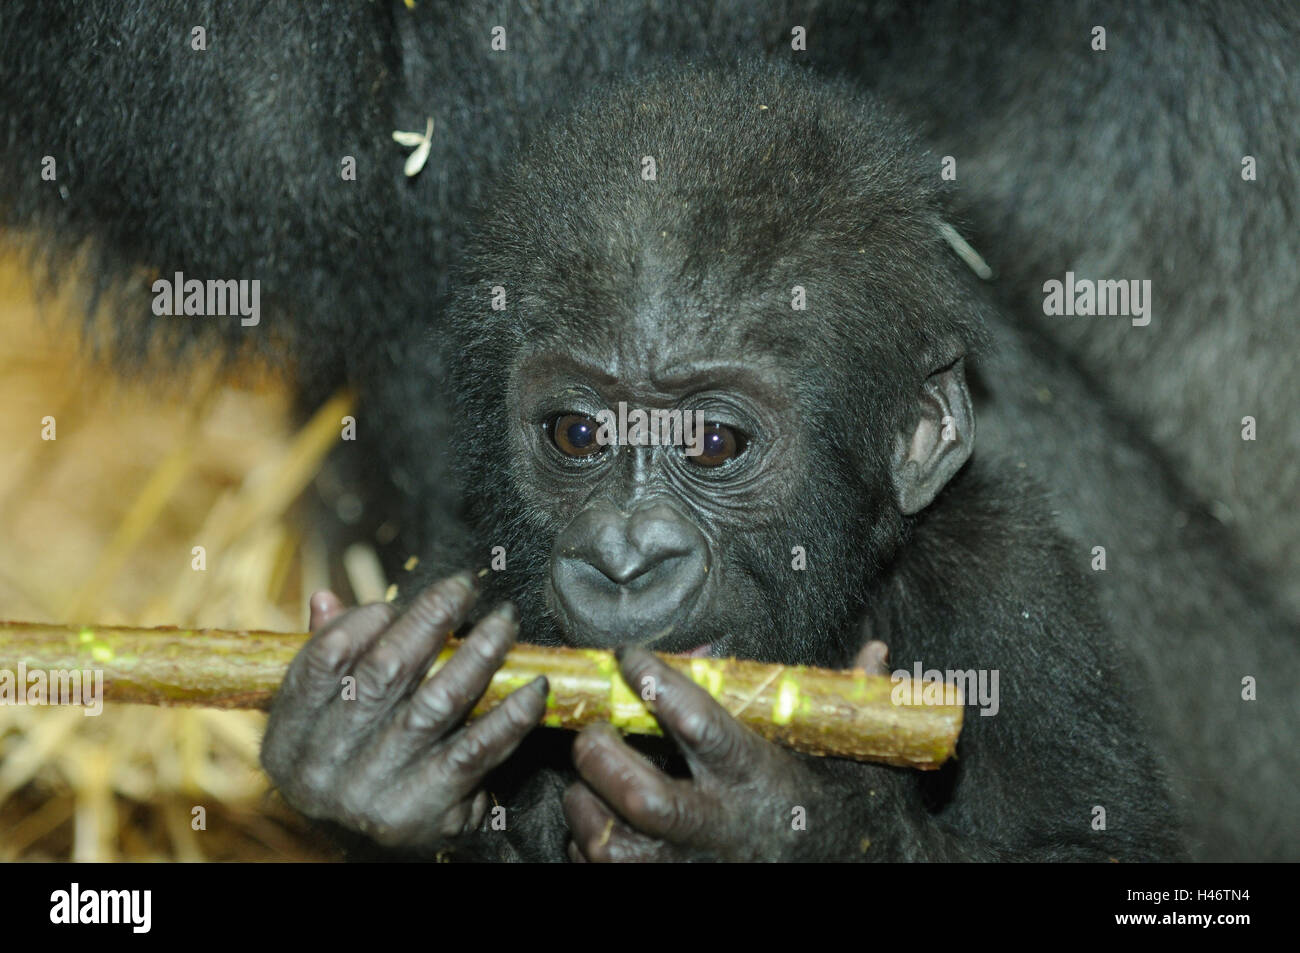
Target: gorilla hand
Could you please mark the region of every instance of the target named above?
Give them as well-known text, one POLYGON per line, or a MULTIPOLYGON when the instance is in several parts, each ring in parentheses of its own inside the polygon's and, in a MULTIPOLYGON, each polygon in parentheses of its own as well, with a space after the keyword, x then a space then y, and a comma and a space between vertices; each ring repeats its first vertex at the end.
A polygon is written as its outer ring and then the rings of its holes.
POLYGON ((335 822, 384 843, 432 852, 454 846, 480 830, 491 799, 482 788, 485 775, 508 757, 542 717, 549 686, 543 677, 519 689, 493 711, 466 726, 463 722, 515 641, 518 624, 514 607, 506 603, 478 623, 452 659, 432 679, 423 678, 451 631, 461 624, 476 598, 472 576, 465 572, 437 583, 422 593, 401 617, 385 603, 368 605, 345 612, 334 596, 322 592, 312 599, 312 638, 293 661, 273 705, 262 748, 262 764, 288 801, 308 816, 335 822))
POLYGON ((654 700, 647 703, 665 731, 680 746, 691 772, 691 779, 675 779, 660 771, 625 743, 610 725, 589 726, 574 743, 574 761, 581 779, 566 790, 564 808, 571 833, 569 856, 573 861, 772 860, 827 857, 857 849, 857 838, 846 840, 838 824, 828 825, 827 818, 843 816, 843 797, 861 798, 862 790, 840 792, 816 759, 800 757, 758 736, 738 722, 706 692, 639 646, 618 651, 625 682, 636 687, 653 678, 654 700))

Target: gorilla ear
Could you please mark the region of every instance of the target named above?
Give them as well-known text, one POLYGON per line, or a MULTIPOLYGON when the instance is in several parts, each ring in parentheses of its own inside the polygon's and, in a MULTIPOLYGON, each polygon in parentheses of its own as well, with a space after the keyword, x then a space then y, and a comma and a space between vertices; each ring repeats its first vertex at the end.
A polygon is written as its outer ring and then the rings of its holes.
POLYGON ((896 437, 892 474, 897 505, 905 515, 915 514, 930 504, 940 491, 970 457, 975 432, 973 407, 964 374, 963 360, 959 359, 952 364, 930 375, 923 384, 918 399, 918 417, 914 426, 896 437))

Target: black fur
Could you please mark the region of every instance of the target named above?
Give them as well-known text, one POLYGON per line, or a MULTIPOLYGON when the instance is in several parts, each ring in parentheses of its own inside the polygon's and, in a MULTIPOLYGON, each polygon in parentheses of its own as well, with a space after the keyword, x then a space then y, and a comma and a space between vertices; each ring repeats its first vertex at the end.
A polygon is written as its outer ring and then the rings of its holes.
POLYGON ((1300 157, 1293 145, 1300 120, 1300 78, 1291 66, 1300 32, 1300 8, 1295 3, 1197 0, 1172 7, 1132 2, 1037 2, 1028 17, 1013 4, 978 0, 964 4, 903 5, 881 30, 890 42, 864 47, 855 75, 909 107, 939 153, 956 157, 959 177, 951 186, 977 246, 1000 276, 998 286, 1008 302, 1065 348, 1175 464, 1179 472, 1287 600, 1293 617, 1300 617, 1300 538, 1293 506, 1300 493, 1300 428, 1294 424, 1300 393, 1292 359, 1300 350, 1300 157), (1154 302, 1150 325, 1137 329, 1121 318, 1044 316, 1042 283, 1070 271, 1082 277, 1150 279, 1154 302), (1257 442, 1242 441, 1242 417, 1251 415, 1260 423, 1257 442), (1107 30, 1107 51, 1093 52, 1091 30, 1099 24, 1107 30), (1248 154, 1257 160, 1257 180, 1243 181, 1241 162, 1248 154))
POLYGON ((89 238, 91 295, 114 294, 115 337, 127 358, 176 323, 152 318, 150 284, 137 272, 260 279, 267 314, 258 329, 241 329, 236 322, 184 329, 176 343, 217 340, 252 348, 296 368, 311 402, 347 375, 368 380, 401 360, 410 326, 436 315, 472 210, 528 126, 602 77, 681 53, 750 53, 784 44, 791 22, 817 23, 820 4, 645 4, 635 1, 504 4, 492 9, 452 2, 350 2, 288 3, 133 0, 99 5, 59 0, 7 3, 0 10, 0 97, 5 103, 0 148, 6 175, 0 193, 4 224, 39 228, 53 264, 68 264, 89 238), (424 131, 427 116, 436 120, 427 168, 412 180, 401 173, 408 150, 391 140, 393 130, 424 131), (189 31, 198 24, 207 28, 208 51, 192 51, 189 31), (490 50, 491 28, 507 27, 508 52, 490 50), (41 181, 41 159, 57 159, 58 181, 41 181), (357 181, 340 179, 343 156, 357 158, 357 181))

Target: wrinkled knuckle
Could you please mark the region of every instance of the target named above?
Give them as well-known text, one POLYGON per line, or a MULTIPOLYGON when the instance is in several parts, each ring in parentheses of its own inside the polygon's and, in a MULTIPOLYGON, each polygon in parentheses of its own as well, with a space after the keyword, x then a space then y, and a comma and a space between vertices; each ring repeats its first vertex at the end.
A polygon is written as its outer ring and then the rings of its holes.
POLYGON ((448 751, 447 758, 449 767, 459 775, 472 775, 485 756, 485 744, 479 737, 467 736, 461 740, 448 751))
POLYGON ((396 614, 392 606, 385 603, 371 603, 350 610, 331 622, 328 631, 323 632, 311 647, 324 649, 328 646, 330 652, 344 656, 355 651, 359 643, 368 642, 391 626, 396 614))
POLYGON ((397 611, 391 604, 383 602, 376 602, 367 604, 353 611, 358 615, 360 621, 364 623, 367 630, 371 632, 376 632, 391 627, 398 615, 397 611))
POLYGON ((370 825, 373 819, 374 804, 369 792, 356 785, 350 785, 339 793, 339 809, 343 816, 355 825, 370 825))
POLYGON ((304 667, 311 678, 332 677, 346 662, 351 650, 351 640, 347 631, 340 626, 325 633, 304 650, 304 667))
POLYGON ((285 798, 302 812, 314 817, 334 817, 337 813, 335 773, 327 766, 319 764, 309 764, 293 770, 282 771, 277 786, 285 798))
POLYGON ((404 718, 404 724, 408 729, 416 731, 426 731, 440 727, 450 722, 457 711, 454 698, 443 688, 429 688, 416 694, 408 705, 404 718))
POLYGON ((356 671, 358 698, 370 702, 381 701, 390 697, 403 669, 402 658, 391 646, 379 645, 368 655, 366 660, 356 671))
POLYGON ((457 591, 460 587, 444 583, 436 586, 420 595, 407 611, 406 617, 421 628, 452 627, 460 621, 465 607, 465 594, 457 591))
POLYGON ((633 810, 654 821, 656 825, 672 829, 676 827, 679 819, 676 802, 673 798, 666 796, 659 792, 645 791, 633 792, 633 797, 640 802, 639 807, 633 810))
POLYGON ((657 797, 641 788, 637 788, 627 793, 625 802, 629 813, 635 816, 658 818, 660 816, 661 806, 657 797))
POLYGON ((733 733, 724 731, 715 731, 710 741, 708 749, 716 761, 731 763, 737 762, 741 759, 744 748, 742 738, 733 733))
POLYGON ((473 635, 466 640, 464 647, 470 650, 474 659, 482 666, 498 665, 506 640, 500 631, 492 628, 485 627, 475 630, 473 635))
POLYGON ((681 720, 682 730, 689 738, 694 739, 698 748, 702 750, 716 750, 722 739, 722 733, 718 730, 715 722, 704 713, 697 711, 691 711, 681 720))
POLYGON ((331 765, 318 763, 313 763, 304 766, 297 774, 301 785, 304 789, 318 795, 333 791, 336 783, 336 775, 331 765))

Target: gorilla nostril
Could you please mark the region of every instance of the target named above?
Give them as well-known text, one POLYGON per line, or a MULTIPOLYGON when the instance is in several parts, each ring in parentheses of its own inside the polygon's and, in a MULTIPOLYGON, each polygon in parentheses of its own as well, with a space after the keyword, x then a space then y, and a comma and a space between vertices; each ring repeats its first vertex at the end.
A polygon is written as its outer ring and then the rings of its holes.
POLYGON ((647 573, 651 567, 640 561, 630 561, 622 565, 614 566, 596 564, 594 568, 601 572, 608 580, 619 585, 625 585, 647 573))
POLYGON ((662 576, 671 574, 675 564, 679 563, 687 554, 682 552, 668 552, 659 554, 636 554, 636 558, 628 559, 618 566, 600 565, 595 566, 607 579, 621 586, 629 585, 648 576, 662 576))

